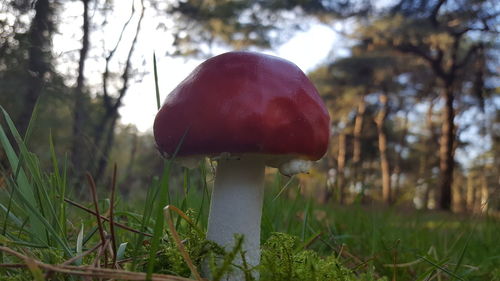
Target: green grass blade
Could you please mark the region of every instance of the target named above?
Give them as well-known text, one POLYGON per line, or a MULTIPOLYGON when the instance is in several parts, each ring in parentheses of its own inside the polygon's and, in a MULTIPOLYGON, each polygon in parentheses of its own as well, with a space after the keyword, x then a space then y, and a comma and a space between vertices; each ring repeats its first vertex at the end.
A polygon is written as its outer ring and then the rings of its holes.
POLYGON ((59 236, 57 232, 47 220, 30 204, 28 203, 26 198, 24 196, 20 191, 16 190, 16 192, 18 196, 24 204, 39 221, 42 222, 45 227, 46 230, 62 248, 66 254, 70 257, 72 257, 73 253, 70 248, 68 244, 59 236))
MULTIPOLYGON (((144 232, 149 225, 148 221, 150 221, 152 210, 151 206, 153 206, 155 199, 153 195, 157 193, 156 191, 159 185, 158 181, 154 179, 153 183, 147 192, 146 199, 143 212, 142 219, 139 230, 144 232)), ((136 240, 132 256, 132 263, 131 267, 134 271, 136 266, 137 266, 139 251, 144 240, 144 234, 138 234, 136 240)))
MULTIPOLYGON (((81 226, 81 228, 77 237, 76 246, 76 254, 77 256, 82 254, 83 245, 84 231, 84 225, 82 221, 81 226)), ((76 266, 77 265, 81 265, 82 263, 82 258, 80 258, 75 261, 76 266)))
MULTIPOLYGON (((188 198, 188 194, 190 189, 190 176, 189 169, 184 167, 183 170, 183 189, 184 195, 182 201, 180 205, 180 210, 184 212, 185 212, 187 207, 188 201, 187 203, 188 198)), ((179 228, 181 221, 182 217, 178 216, 175 227, 177 229, 179 228)))
POLYGON ((455 273, 440 265, 424 256, 418 256, 422 259, 436 268, 457 279, 462 281, 466 281, 466 280, 459 276, 455 274, 455 273))
POLYGON ((305 239, 306 231, 308 223, 310 212, 312 199, 310 197, 309 200, 308 199, 307 204, 304 210, 304 217, 301 230, 301 241, 303 241, 304 243, 305 239))
POLYGON ((33 129, 34 124, 38 117, 38 115, 39 109, 38 111, 39 104, 37 100, 33 109, 32 114, 29 121, 28 126, 25 133, 24 139, 24 143, 28 143, 30 139, 33 129))
POLYGON ((147 268, 147 280, 151 280, 152 275, 156 258, 156 253, 159 247, 159 245, 163 231, 164 226, 164 222, 162 208, 159 206, 164 206, 168 205, 169 199, 168 200, 169 186, 169 177, 171 160, 166 165, 165 171, 160 182, 159 199, 156 212, 155 221, 155 225, 153 231, 153 237, 151 240, 151 244, 150 255, 147 268))
POLYGON ((54 204, 57 208, 57 220, 61 225, 61 236, 66 237, 66 204, 64 200, 66 197, 66 188, 65 181, 61 175, 59 169, 59 164, 55 152, 55 148, 53 140, 52 134, 50 131, 49 138, 50 152, 50 156, 52 161, 53 169, 53 174, 56 182, 52 185, 56 187, 54 194, 58 193, 56 196, 52 196, 53 200, 55 201, 54 204))
POLYGON ((453 273, 456 273, 461 265, 462 265, 464 257, 471 239, 474 232, 475 224, 472 230, 471 230, 463 247, 460 254, 458 261, 453 270, 453 273))
POLYGON ((6 231, 6 226, 5 226, 9 220, 15 224, 16 226, 21 227, 22 223, 22 221, 12 213, 10 209, 10 204, 9 207, 5 207, 4 205, 0 203, 0 209, 4 211, 6 215, 5 214, 6 218, 4 222, 4 225, 2 233, 3 234, 5 235, 6 231))
POLYGON ((159 110, 161 106, 160 93, 159 88, 158 75, 157 68, 157 64, 155 52, 153 54, 153 64, 154 72, 155 88, 157 105, 157 109, 159 110))
POLYGON ((156 258, 156 253, 159 247, 159 243, 162 235, 165 221, 163 217, 163 208, 168 205, 170 200, 169 191, 169 176, 171 167, 176 156, 186 136, 190 129, 186 129, 177 146, 172 156, 165 164, 165 171, 162 176, 159 193, 159 201, 157 206, 156 215, 156 219, 153 233, 153 237, 151 240, 151 246, 149 259, 147 269, 147 274, 146 279, 151 280, 152 275, 156 258))
MULTIPOLYGON (((15 180, 18 191, 23 195, 27 203, 33 206, 37 205, 33 188, 29 181, 23 168, 21 168, 21 162, 10 142, 2 126, 0 126, 0 142, 3 147, 8 160, 13 171, 17 171, 15 180)), ((37 239, 45 239, 45 242, 48 242, 43 225, 36 217, 33 213, 30 214, 31 231, 37 239)), ((23 143, 18 132, 15 127, 7 112, 0 106, 5 119, 12 133, 20 145, 24 147, 23 143)), ((27 155, 24 149, 21 148, 22 155, 27 155)))
POLYGON ((127 246, 128 246, 128 242, 123 242, 125 243, 121 243, 118 248, 117 252, 116 256, 117 254, 117 260, 120 260, 124 258, 127 246))

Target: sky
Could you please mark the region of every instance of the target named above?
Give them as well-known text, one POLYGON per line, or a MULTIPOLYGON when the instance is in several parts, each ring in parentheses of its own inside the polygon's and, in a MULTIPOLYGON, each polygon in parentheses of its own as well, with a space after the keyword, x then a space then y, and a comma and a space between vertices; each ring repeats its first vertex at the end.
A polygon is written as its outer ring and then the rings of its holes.
MULTIPOLYGON (((152 130, 152 126, 157 110, 153 73, 153 53, 156 53, 159 78, 160 93, 162 100, 203 60, 180 57, 174 57, 166 55, 172 48, 173 40, 167 29, 174 24, 171 19, 159 17, 153 13, 153 8, 148 8, 145 15, 132 62, 137 71, 143 74, 141 78, 130 81, 130 86, 119 112, 121 116, 121 123, 135 125, 140 132, 148 132, 152 130), (159 24, 165 26, 167 31, 157 28, 159 24)), ((268 50, 263 52, 284 58, 296 64, 305 72, 312 70, 327 58, 333 46, 342 43, 334 29, 318 23, 311 23, 308 29, 297 33, 288 41, 274 50, 268 50)), ((105 19, 91 8, 91 21, 96 24, 90 38, 93 45, 89 53, 85 72, 86 82, 88 86, 101 84, 104 63, 103 50, 110 50, 116 43, 123 25, 131 13, 132 0, 121 0, 119 5, 115 4, 115 8, 105 24, 101 24, 105 19)), ((64 3, 59 30, 54 39, 54 50, 59 61, 57 70, 62 73, 76 75, 79 49, 81 45, 81 16, 83 8, 80 2, 69 1, 64 3)), ((124 47, 117 50, 115 58, 125 58, 135 29, 138 16, 136 15, 132 20, 123 38, 124 47)), ((214 55, 231 50, 226 48, 215 48, 214 55)), ((115 62, 110 68, 118 71, 120 64, 115 62)), ((97 87, 94 92, 101 92, 97 87)), ((68 82, 73 83, 77 80, 68 82)))

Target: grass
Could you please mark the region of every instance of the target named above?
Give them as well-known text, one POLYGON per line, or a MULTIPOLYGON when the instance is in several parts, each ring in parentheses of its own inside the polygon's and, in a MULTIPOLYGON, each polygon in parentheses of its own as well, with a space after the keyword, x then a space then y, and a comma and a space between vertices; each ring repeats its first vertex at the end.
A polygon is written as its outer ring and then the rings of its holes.
MULTIPOLYGON (((153 180, 144 201, 131 203, 122 201, 117 197, 114 182, 99 193, 89 174, 88 183, 94 201, 76 204, 70 199, 66 175, 66 161, 61 162, 56 158, 52 141, 48 140, 52 158, 52 167, 47 171, 40 166, 37 156, 29 152, 24 140, 17 132, 7 113, 3 111, 6 126, 0 128, 0 141, 10 163, 10 169, 4 169, 2 176, 3 182, 0 192, 0 280, 43 280, 51 278, 62 280, 75 280, 79 276, 126 279, 176 280, 174 276, 197 278, 193 271, 200 271, 203 260, 210 260, 215 280, 233 267, 230 261, 239 254, 238 248, 226 252, 204 239, 209 202, 210 168, 203 162, 197 170, 183 170, 180 187, 171 188, 170 168, 173 163, 166 161, 164 174, 153 180), (178 215, 165 220, 163 208, 167 205, 178 206, 178 215), (7 137, 7 133, 14 135, 18 153, 7 137), (212 261, 220 255, 226 262, 221 265, 212 261), (98 193, 110 195, 103 199, 96 198, 98 193)), ((262 224, 263 251, 260 272, 261 280, 500 280, 500 247, 497 241, 500 225, 496 218, 384 208, 377 206, 329 206, 317 204, 314 200, 303 196, 296 180, 275 175, 268 177, 262 224)), ((243 268, 249 272, 253 269, 243 268)))
MULTIPOLYGON (((170 192, 170 175, 171 161, 166 161, 164 174, 153 180, 143 204, 122 204, 116 196, 116 166, 111 185, 107 189, 108 198, 99 200, 98 189, 91 175, 87 174, 88 188, 93 202, 77 203, 68 198, 68 182, 66 178, 66 164, 60 164, 54 153, 53 141, 49 140, 53 166, 49 172, 43 169, 37 156, 31 153, 26 146, 29 133, 24 138, 20 136, 8 114, 2 110, 7 129, 0 127, 0 141, 9 161, 9 167, 3 170, 2 178, 4 182, 0 191, 0 215, 2 227, 0 237, 0 277, 5 280, 42 280, 49 279, 74 280, 76 276, 119 279, 180 280, 181 276, 201 279, 197 273, 201 267, 202 261, 208 260, 214 280, 218 280, 233 268, 232 261, 241 254, 241 240, 232 250, 225 252, 221 247, 205 240, 206 216, 209 201, 206 177, 207 169, 203 164, 199 169, 200 178, 190 177, 190 171, 184 169, 182 192, 170 192), (172 204, 181 207, 178 211, 179 217, 175 222, 168 216, 169 232, 165 227, 164 207, 168 205, 177 210, 172 204), (201 188, 199 193, 193 187, 195 178, 201 188), (15 137, 15 145, 9 141, 8 132, 15 137), (213 262, 217 258, 222 258, 223 263, 213 262), (185 238, 181 244, 181 237, 185 238)), ((312 272, 310 280, 317 280, 315 274, 340 274, 341 280, 354 280, 356 274, 337 263, 337 267, 324 273, 325 268, 317 268, 311 255, 306 269, 302 269, 302 275, 312 272)), ((277 243, 275 238, 272 249, 288 251, 291 257, 285 271, 290 276, 299 276, 297 264, 303 245, 289 249, 277 243)), ((251 271, 262 271, 262 281, 268 273, 274 280, 277 268, 267 267, 263 264, 262 269, 245 268, 241 269, 247 272, 248 280, 252 279, 251 271)), ((264 249, 264 253, 277 252, 264 249)))

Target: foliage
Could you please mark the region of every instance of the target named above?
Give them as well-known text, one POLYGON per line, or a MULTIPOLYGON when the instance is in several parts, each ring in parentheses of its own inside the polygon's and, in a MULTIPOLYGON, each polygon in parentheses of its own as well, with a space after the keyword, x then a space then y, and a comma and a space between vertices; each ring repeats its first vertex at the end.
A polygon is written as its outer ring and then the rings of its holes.
POLYGON ((324 21, 329 20, 367 14, 370 9, 369 1, 363 1, 358 2, 353 1, 320 1, 316 0, 296 1, 208 1, 191 0, 193 1, 179 1, 167 11, 176 17, 177 22, 174 45, 178 47, 177 54, 188 55, 207 55, 198 47, 208 43, 209 47, 220 45, 225 45, 237 49, 245 49, 257 46, 267 48, 278 45, 291 37, 296 30, 304 29, 307 24, 303 19, 311 15, 324 21))

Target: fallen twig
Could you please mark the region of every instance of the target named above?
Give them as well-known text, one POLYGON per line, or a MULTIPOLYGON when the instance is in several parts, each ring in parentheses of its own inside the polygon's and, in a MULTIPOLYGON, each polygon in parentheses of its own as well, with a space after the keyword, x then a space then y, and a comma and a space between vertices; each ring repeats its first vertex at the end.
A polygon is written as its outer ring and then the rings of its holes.
MULTIPOLYGON (((82 276, 94 278, 106 278, 120 280, 146 280, 146 273, 138 272, 131 272, 123 270, 110 269, 106 268, 98 268, 87 266, 54 265, 46 264, 27 256, 7 247, 0 246, 0 251, 4 252, 23 260, 25 263, 22 267, 28 267, 28 265, 35 265, 42 269, 59 273, 78 276, 82 276)), ((195 281, 192 279, 169 275, 159 274, 153 274, 150 280, 157 281, 195 281)), ((21 267, 22 264, 15 264, 16 267, 21 267)), ((7 267, 14 264, 7 264, 3 267, 7 267)))

